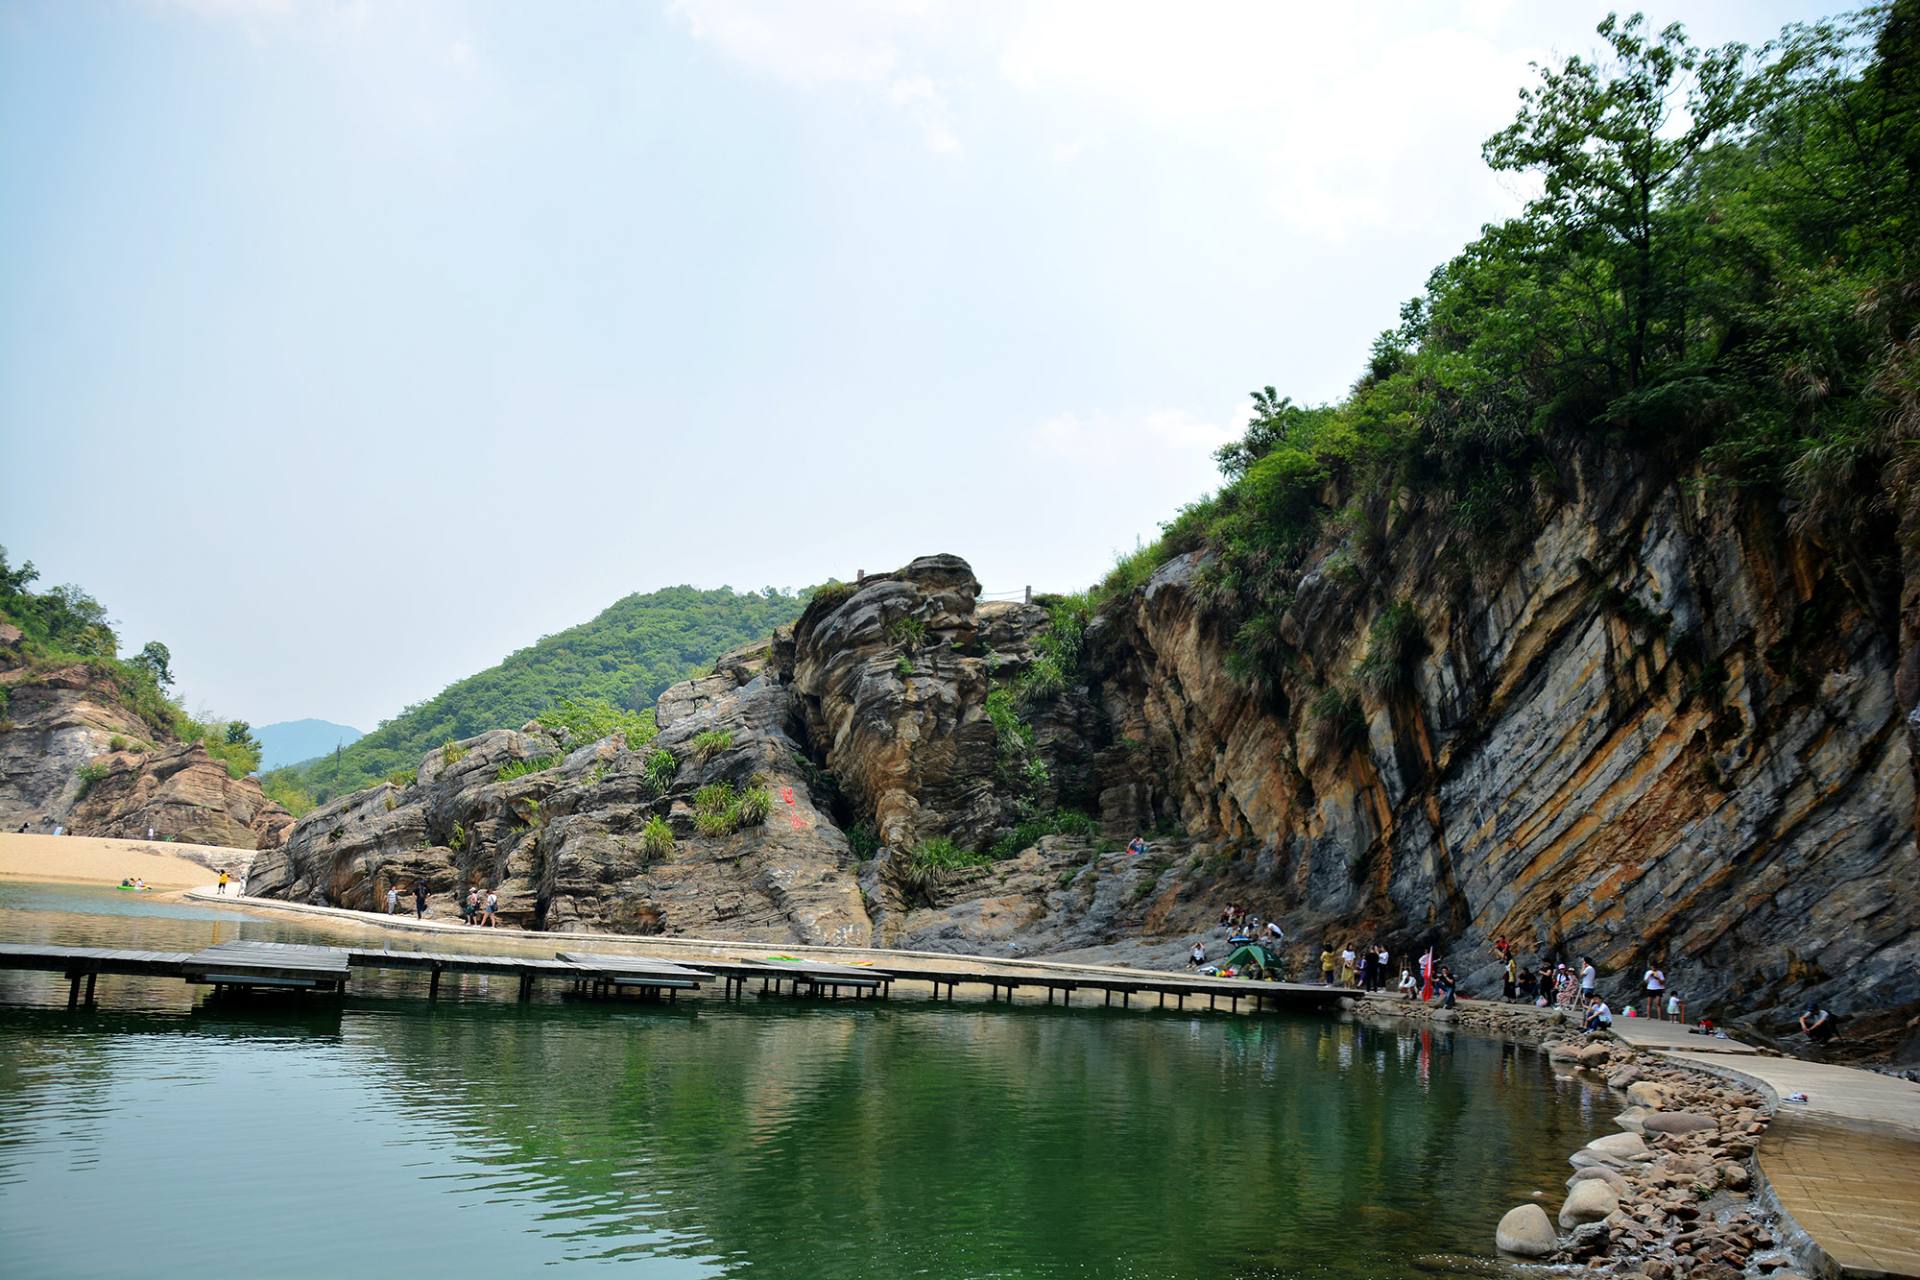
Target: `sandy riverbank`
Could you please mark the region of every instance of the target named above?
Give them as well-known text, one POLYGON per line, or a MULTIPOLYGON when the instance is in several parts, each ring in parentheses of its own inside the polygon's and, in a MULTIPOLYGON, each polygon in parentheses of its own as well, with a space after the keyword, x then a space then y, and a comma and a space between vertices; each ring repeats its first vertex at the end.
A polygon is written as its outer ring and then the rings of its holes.
POLYGON ((138 877, 158 889, 183 889, 210 885, 218 876, 211 868, 230 862, 236 878, 253 857, 253 851, 109 838, 0 833, 0 878, 55 882, 117 885, 124 877, 138 877))

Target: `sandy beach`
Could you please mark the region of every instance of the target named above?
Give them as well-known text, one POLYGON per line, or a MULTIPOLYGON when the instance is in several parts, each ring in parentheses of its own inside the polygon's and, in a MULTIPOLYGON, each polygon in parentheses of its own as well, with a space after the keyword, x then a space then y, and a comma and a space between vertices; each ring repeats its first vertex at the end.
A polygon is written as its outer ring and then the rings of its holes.
POLYGON ((125 877, 138 877, 157 889, 181 889, 212 885, 218 878, 214 867, 230 862, 236 881, 252 859, 253 851, 204 846, 188 846, 112 838, 0 833, 0 878, 116 885, 125 877))

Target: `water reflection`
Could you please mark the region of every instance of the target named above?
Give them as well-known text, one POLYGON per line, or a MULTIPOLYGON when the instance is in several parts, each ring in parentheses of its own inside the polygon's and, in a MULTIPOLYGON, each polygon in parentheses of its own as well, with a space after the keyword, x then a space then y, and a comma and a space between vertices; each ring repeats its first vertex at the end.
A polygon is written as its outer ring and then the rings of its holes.
MULTIPOLYGON (((208 1006, 69 1014, 62 1009, 0 1009, 0 1229, 19 1274, 179 1274, 242 1247, 250 1275, 314 1275, 364 1255, 377 1273, 519 1275, 540 1266, 628 1261, 654 1276, 1348 1276, 1409 1274, 1408 1257, 1439 1252, 1485 1253, 1489 1225, 1508 1204, 1560 1179, 1565 1154, 1590 1136, 1588 1119, 1536 1056, 1491 1042, 1318 1019, 912 1003, 817 1005, 701 1000, 670 1007, 409 999, 397 998, 318 1011, 208 1006)), ((208 921, 169 919, 152 930, 205 929, 208 921)), ((122 921, 71 925, 98 937, 122 921)))

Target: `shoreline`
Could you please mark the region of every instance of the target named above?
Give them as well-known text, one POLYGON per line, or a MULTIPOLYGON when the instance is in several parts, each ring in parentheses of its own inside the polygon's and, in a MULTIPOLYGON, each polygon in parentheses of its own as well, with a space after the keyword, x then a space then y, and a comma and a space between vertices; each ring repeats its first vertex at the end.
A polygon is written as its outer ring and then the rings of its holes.
POLYGON ((113 888, 125 877, 138 877, 157 890, 184 891, 207 885, 217 872, 204 858, 239 869, 251 861, 254 851, 107 837, 57 836, 25 833, 0 833, 0 880, 93 885, 113 888))

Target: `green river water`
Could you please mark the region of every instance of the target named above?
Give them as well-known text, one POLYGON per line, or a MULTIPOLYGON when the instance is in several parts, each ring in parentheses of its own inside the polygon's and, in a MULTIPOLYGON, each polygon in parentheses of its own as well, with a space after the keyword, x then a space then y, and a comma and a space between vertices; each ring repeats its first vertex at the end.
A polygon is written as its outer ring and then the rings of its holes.
MULTIPOLYGON (((68 1013, 60 976, 0 973, 0 1277, 453 1276, 484 1280, 613 1266, 638 1277, 1337 1277, 1432 1275, 1435 1255, 1487 1256, 1499 1214, 1531 1194, 1559 1190, 1567 1155, 1596 1133, 1606 1099, 1554 1074, 1540 1055, 1472 1037, 1387 1031, 1327 1018, 928 1003, 905 987, 888 1003, 699 998, 675 1006, 513 999, 511 981, 466 978, 429 1006, 420 974, 359 979, 345 1003, 211 1004, 175 979, 101 978, 98 1010, 68 1013)), ((0 883, 0 939, 185 951, 236 937, 340 943, 347 934, 95 889, 0 883)), ((447 949, 447 941, 394 939, 394 947, 447 949)))

